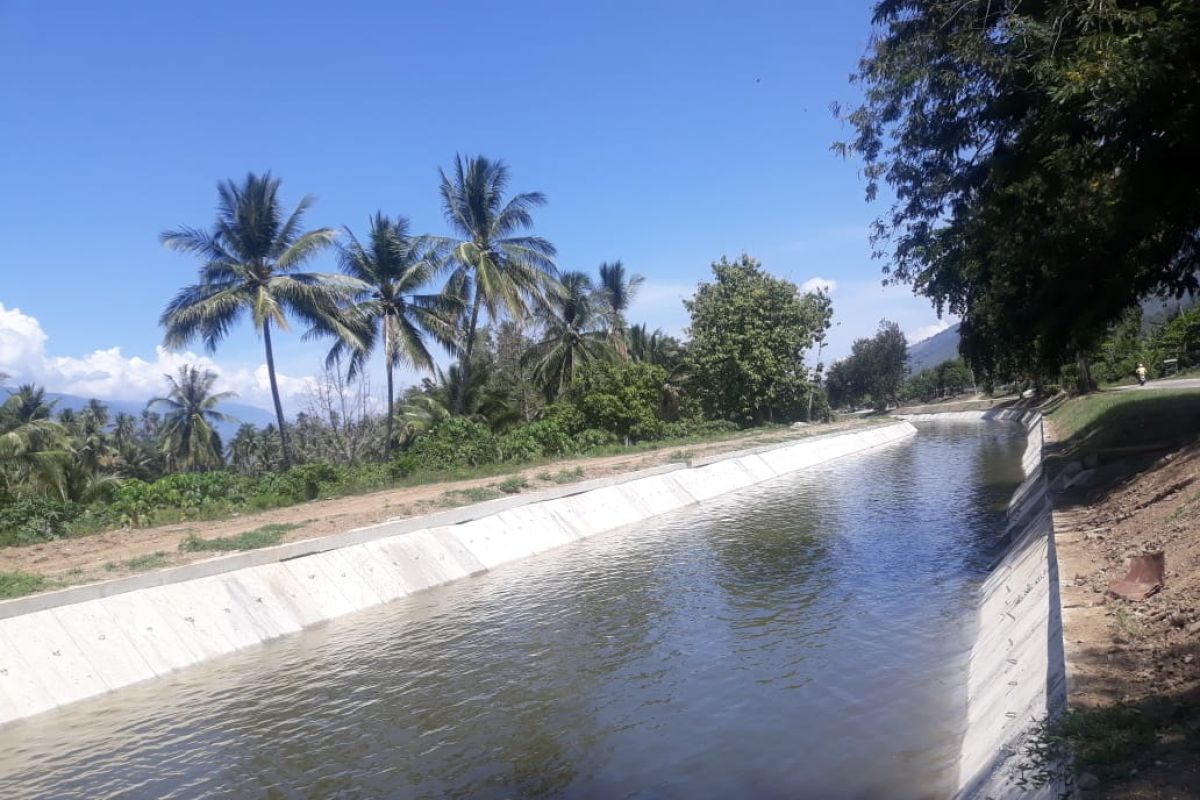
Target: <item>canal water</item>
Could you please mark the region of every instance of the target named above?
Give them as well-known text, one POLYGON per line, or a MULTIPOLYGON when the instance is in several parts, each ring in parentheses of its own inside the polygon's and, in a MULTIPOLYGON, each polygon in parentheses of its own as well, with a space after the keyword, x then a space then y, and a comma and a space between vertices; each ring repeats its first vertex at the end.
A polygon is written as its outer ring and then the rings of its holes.
POLYGON ((1016 425, 938 424, 905 441, 781 479, 333 622, 255 649, 0 729, 0 798, 410 798, 943 798, 952 793, 965 704, 965 663, 974 626, 974 593, 1003 527, 1004 504, 1019 480, 1024 434, 1016 425))

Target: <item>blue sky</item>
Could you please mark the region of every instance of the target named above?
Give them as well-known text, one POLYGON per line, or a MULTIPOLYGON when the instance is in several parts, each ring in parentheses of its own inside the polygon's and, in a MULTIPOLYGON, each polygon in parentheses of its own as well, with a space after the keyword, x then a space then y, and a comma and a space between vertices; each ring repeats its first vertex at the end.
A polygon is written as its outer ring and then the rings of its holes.
MULTIPOLYGON (((0 5, 0 229, 5 244, 0 291, 0 370, 62 390, 131 398, 159 391, 161 372, 192 356, 159 353, 158 315, 171 294, 194 278, 197 264, 158 245, 159 231, 182 224, 207 226, 212 220, 217 180, 270 169, 281 178, 289 205, 308 192, 318 197, 308 223, 362 228, 376 209, 410 217, 415 230, 445 233, 437 197, 437 171, 457 154, 483 153, 509 163, 515 190, 541 190, 550 202, 537 216, 538 231, 557 244, 560 268, 592 270, 602 261, 619 258, 648 280, 630 318, 681 333, 687 319, 680 303, 721 254, 752 253, 771 271, 800 283, 818 276, 834 282, 835 327, 827 354, 843 355, 853 338, 870 334, 881 317, 895 318, 910 335, 929 334, 938 321, 926 302, 904 288, 880 289, 880 263, 870 260, 866 226, 884 207, 865 203, 856 165, 833 157, 828 145, 846 133, 828 110, 831 101, 852 102, 857 95, 847 79, 869 38, 869 3, 488 3, 258 2, 51 4, 10 0, 0 5)), ((260 341, 243 325, 214 357, 228 384, 255 405, 266 402, 260 341)), ((284 336, 277 357, 292 395, 317 368, 325 347, 284 336)), ((335 270, 332 255, 312 267, 335 270)))

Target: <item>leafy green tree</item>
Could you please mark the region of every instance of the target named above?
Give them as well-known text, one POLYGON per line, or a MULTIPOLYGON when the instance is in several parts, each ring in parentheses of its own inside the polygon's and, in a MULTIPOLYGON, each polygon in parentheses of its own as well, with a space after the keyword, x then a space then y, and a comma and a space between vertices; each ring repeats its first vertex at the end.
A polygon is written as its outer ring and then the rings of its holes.
POLYGON ((876 36, 857 73, 866 101, 847 115, 857 135, 836 149, 863 158, 869 199, 885 181, 896 199, 876 224, 876 248, 890 263, 884 271, 962 317, 962 353, 985 373, 1053 375, 1066 360, 1078 358, 1086 381, 1086 360, 1121 313, 1152 292, 1178 295, 1196 290, 1200 263, 1200 153, 1194 138, 1200 127, 1200 4, 1183 0, 1132 0, 1116 3, 1069 0, 1008 4, 983 0, 883 0, 875 5, 876 36))
POLYGON ((215 427, 215 423, 237 421, 232 417, 216 409, 220 403, 237 395, 231 392, 214 393, 213 388, 218 376, 210 370, 186 365, 179 369, 178 377, 166 376, 169 388, 167 396, 152 399, 148 405, 163 407, 162 445, 170 466, 187 471, 196 471, 218 467, 222 464, 222 445, 215 427))
POLYGON ((338 304, 351 298, 360 286, 344 276, 296 271, 306 262, 334 241, 335 230, 327 228, 303 231, 303 218, 314 199, 305 195, 290 214, 285 215, 279 195, 280 180, 268 174, 260 176, 250 173, 240 185, 228 180, 219 184, 217 218, 211 231, 185 227, 164 232, 160 238, 167 247, 201 257, 199 282, 183 289, 170 301, 160 319, 167 347, 178 349, 199 338, 212 353, 238 319, 248 314, 263 340, 273 403, 281 435, 284 465, 290 463, 285 424, 276 375, 271 334, 273 327, 288 330, 288 314, 298 317, 322 332, 332 332, 345 341, 355 342, 358 329, 345 323, 338 304))
POLYGON ((854 406, 866 400, 871 402, 875 409, 881 411, 899 400, 906 370, 907 342, 897 323, 883 320, 875 336, 870 338, 860 338, 853 343, 850 356, 836 363, 831 367, 826 385, 831 403, 836 406, 854 406))
POLYGON ((461 308, 461 300, 448 295, 427 293, 420 291, 438 272, 439 264, 427 238, 410 236, 408 219, 401 217, 392 220, 378 212, 370 221, 369 239, 361 243, 347 227, 348 243, 340 247, 339 260, 342 271, 359 283, 347 314, 356 335, 353 339, 338 338, 330 354, 330 363, 349 353, 349 374, 352 378, 360 371, 366 358, 376 346, 382 345, 386 376, 386 449, 390 453, 393 446, 394 394, 394 369, 404 365, 433 372, 436 365, 426 342, 427 336, 452 354, 458 351, 457 332, 454 321, 461 308))
MULTIPOLYGON (((466 159, 456 156, 452 177, 442 171, 440 191, 445 219, 458 238, 439 242, 449 249, 454 268, 446 287, 446 294, 460 298, 470 310, 463 336, 463 357, 460 364, 465 375, 459 390, 468 386, 481 308, 495 322, 505 312, 517 318, 525 318, 530 300, 539 300, 553 287, 556 274, 554 245, 540 237, 520 233, 533 227, 532 210, 546 203, 544 195, 537 192, 519 193, 506 200, 510 172, 504 163, 481 156, 466 159)), ((466 395, 455 395, 452 407, 455 413, 464 413, 466 395)))
POLYGON ((537 310, 536 317, 542 331, 542 338, 527 350, 524 360, 532 366, 534 379, 542 388, 548 402, 552 402, 569 386, 576 371, 582 365, 609 358, 613 352, 609 344, 611 338, 605 328, 601 311, 597 309, 592 282, 586 274, 579 272, 566 272, 560 278, 561 290, 551 295, 537 310))
POLYGON ((758 424, 803 417, 811 379, 802 357, 824 331, 832 308, 815 294, 801 294, 793 283, 769 275, 756 260, 744 254, 733 263, 724 258, 712 265, 715 282, 700 284, 693 299, 684 302, 691 315, 689 358, 696 395, 709 415, 742 423, 758 424))
POLYGON ((609 431, 619 436, 627 443, 640 440, 656 438, 661 433, 663 421, 659 414, 663 389, 668 376, 663 368, 643 362, 621 362, 596 362, 581 370, 571 386, 569 394, 570 402, 582 415, 584 427, 609 431))

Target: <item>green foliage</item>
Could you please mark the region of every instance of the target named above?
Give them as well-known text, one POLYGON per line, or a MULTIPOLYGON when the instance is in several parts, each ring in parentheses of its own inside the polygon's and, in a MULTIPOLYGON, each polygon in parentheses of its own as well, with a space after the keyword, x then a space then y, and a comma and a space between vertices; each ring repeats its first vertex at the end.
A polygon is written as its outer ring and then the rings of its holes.
POLYGON ((303 526, 288 524, 269 524, 232 536, 207 539, 190 534, 180 543, 179 548, 182 552, 227 551, 239 551, 273 546, 279 544, 286 533, 303 526))
POLYGON ((46 580, 43 576, 19 571, 0 571, 0 599, 10 599, 34 593, 40 590, 44 587, 46 580))
POLYGON ((498 438, 498 447, 501 461, 524 462, 576 452, 578 443, 557 419, 542 419, 519 427, 498 438))
POLYGON ((584 475, 584 471, 582 467, 574 467, 576 468, 560 470, 554 473, 542 473, 539 478, 559 484, 571 483, 582 479, 584 475))
POLYGON ((961 393, 972 385, 972 376, 970 370, 961 359, 950 359, 910 377, 904 384, 901 391, 901 397, 906 400, 914 400, 926 402, 942 397, 951 396, 961 393))
POLYGON ((712 265, 715 282, 700 284, 693 299, 684 302, 691 315, 692 342, 689 349, 692 385, 707 415, 748 424, 799 419, 806 415, 809 395, 815 388, 801 356, 823 336, 833 311, 827 295, 821 293, 799 294, 796 285, 766 273, 759 262, 744 254, 734 263, 723 258, 712 265))
POLYGON ((474 487, 466 489, 451 490, 442 494, 441 505, 445 507, 453 507, 492 500, 502 496, 502 492, 492 487, 474 487))
POLYGON ((574 435, 573 439, 575 452, 583 453, 595 448, 603 447, 619 443, 619 438, 614 432, 593 428, 587 428, 574 435))
POLYGON ((512 476, 495 484, 495 487, 500 491, 506 494, 516 494, 528 487, 528 480, 523 476, 512 476))
POLYGON ((460 417, 452 417, 441 422, 426 435, 419 438, 410 451, 426 469, 444 469, 460 466, 474 466, 498 462, 500 458, 500 450, 495 436, 485 425, 460 417))
POLYGON ((1196 289, 1200 258, 1200 150, 1193 145, 1200 126, 1200 4, 1183 0, 1133 0, 1117 3, 1064 0, 1050 3, 995 3, 982 0, 886 1, 875 4, 875 37, 856 77, 866 101, 846 116, 857 135, 838 149, 863 158, 869 199, 886 179, 896 200, 877 222, 875 244, 891 275, 962 318, 962 352, 981 375, 1054 376, 1060 365, 1095 350, 1109 326, 1143 297, 1159 291, 1177 296, 1196 289))
POLYGON ((628 442, 656 438, 661 435, 663 422, 659 415, 663 388, 667 377, 663 368, 644 362, 595 363, 579 374, 571 389, 570 400, 581 416, 585 427, 609 431, 628 442))
POLYGON ((132 572, 137 572, 160 568, 168 565, 169 561, 165 552, 157 551, 152 553, 139 556, 118 563, 114 562, 105 563, 105 569, 110 572, 123 568, 132 572))
POLYGON ((904 376, 907 347, 905 337, 896 323, 885 320, 880 323, 878 333, 870 339, 859 339, 854 342, 850 356, 834 364, 829 371, 826 384, 830 402, 836 406, 854 406, 868 400, 878 411, 898 401, 904 376))
POLYGON ((69 533, 70 524, 80 516, 85 508, 76 503, 43 496, 30 496, 17 498, 0 504, 0 544, 31 544, 64 537, 69 533))

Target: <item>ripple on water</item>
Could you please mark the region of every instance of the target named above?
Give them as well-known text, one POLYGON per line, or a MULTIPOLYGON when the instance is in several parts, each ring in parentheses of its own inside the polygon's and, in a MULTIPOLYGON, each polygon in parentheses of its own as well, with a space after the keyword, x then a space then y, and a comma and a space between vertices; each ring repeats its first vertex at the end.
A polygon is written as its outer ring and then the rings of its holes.
POLYGON ((7 797, 663 797, 941 798, 950 792, 961 719, 975 584, 1002 524, 1003 502, 1018 480, 1023 437, 1017 427, 968 425, 927 427, 915 439, 763 485, 324 625, 256 649, 0 729, 0 796, 7 797))

